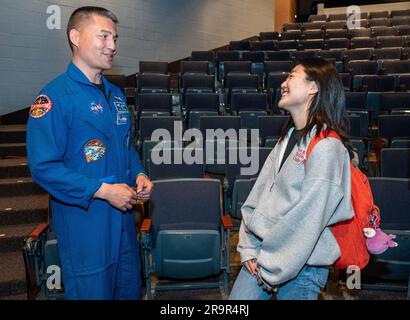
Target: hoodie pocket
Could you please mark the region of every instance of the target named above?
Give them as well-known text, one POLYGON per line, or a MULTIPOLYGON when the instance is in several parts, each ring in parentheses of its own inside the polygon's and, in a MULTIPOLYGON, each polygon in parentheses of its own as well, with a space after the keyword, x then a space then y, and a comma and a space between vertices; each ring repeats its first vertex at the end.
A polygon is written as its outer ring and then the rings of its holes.
POLYGON ((264 239, 271 233, 272 229, 273 226, 277 223, 279 219, 275 218, 269 218, 256 209, 253 214, 249 222, 248 229, 252 231, 257 237, 263 240, 264 239))

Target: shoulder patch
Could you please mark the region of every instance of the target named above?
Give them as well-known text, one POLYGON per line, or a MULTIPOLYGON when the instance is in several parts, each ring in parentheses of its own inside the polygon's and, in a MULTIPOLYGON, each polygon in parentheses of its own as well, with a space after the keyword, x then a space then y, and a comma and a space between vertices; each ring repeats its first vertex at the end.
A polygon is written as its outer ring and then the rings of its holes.
POLYGON ((84 152, 87 164, 91 162, 96 161, 104 157, 106 153, 106 148, 103 142, 99 140, 95 139, 94 139, 87 142, 84 147, 84 152))
POLYGON ((45 94, 41 94, 35 99, 34 104, 31 105, 30 111, 29 113, 31 118, 40 118, 44 116, 51 110, 52 106, 52 102, 50 98, 46 95, 45 94))

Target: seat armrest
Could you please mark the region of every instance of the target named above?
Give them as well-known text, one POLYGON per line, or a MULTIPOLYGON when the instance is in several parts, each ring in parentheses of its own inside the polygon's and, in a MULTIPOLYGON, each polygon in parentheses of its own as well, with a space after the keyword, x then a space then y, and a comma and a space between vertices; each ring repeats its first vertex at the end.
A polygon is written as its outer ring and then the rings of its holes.
POLYGON ((223 222, 224 229, 232 229, 233 227, 233 225, 230 215, 222 215, 221 218, 222 224, 223 222))
POLYGON ((40 237, 46 230, 49 226, 49 224, 48 223, 44 223, 39 225, 34 229, 33 229, 29 235, 29 238, 36 239, 36 240, 40 238, 40 237))
POLYGON ((144 219, 143 221, 140 229, 141 233, 149 233, 150 231, 151 226, 152 222, 152 220, 150 219, 144 219))

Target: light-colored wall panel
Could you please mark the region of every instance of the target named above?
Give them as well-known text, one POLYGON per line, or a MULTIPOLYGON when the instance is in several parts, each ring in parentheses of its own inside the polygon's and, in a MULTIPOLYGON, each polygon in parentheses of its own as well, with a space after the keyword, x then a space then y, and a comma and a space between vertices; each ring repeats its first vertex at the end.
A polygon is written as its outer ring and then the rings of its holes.
POLYGON ((225 45, 232 40, 238 40, 257 35, 262 31, 274 31, 274 0, 107 0, 103 1, 81 0, 0 0, 0 115, 14 111, 30 105, 38 92, 46 83, 65 70, 70 57, 65 28, 70 15, 75 8, 86 5, 103 6, 113 11, 119 18, 118 32, 120 37, 118 41, 119 49, 113 68, 109 73, 122 73, 128 75, 138 71, 138 61, 145 60, 175 61, 188 56, 192 50, 207 50, 225 45), (61 11, 61 30, 48 30, 46 23, 48 16, 46 8, 51 5, 58 5, 61 11))
MULTIPOLYGON (((406 9, 410 9, 410 1, 406 2, 397 2, 380 4, 368 5, 363 5, 359 6, 362 12, 382 11, 401 10, 406 9)), ((318 14, 324 14, 335 13, 333 14, 341 13, 345 13, 347 8, 347 7, 326 8, 325 9, 323 4, 319 4, 318 7, 318 14)))

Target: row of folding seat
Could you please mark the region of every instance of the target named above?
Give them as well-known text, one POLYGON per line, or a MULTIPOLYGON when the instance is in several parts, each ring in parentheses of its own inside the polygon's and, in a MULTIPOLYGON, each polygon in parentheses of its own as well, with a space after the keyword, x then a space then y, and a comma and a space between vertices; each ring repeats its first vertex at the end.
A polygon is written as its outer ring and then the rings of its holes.
POLYGON ((346 73, 341 75, 342 79, 344 83, 345 87, 348 91, 363 92, 399 92, 410 91, 410 74, 396 75, 353 75, 346 73))
MULTIPOLYGON (((212 91, 212 88, 192 86, 185 87, 182 97, 177 94, 179 98, 178 104, 185 108, 188 103, 192 103, 193 96, 198 98, 197 104, 207 104, 209 98, 214 106, 224 107, 228 110, 237 111, 236 103, 238 98, 234 98, 235 95, 241 95, 258 96, 263 97, 261 101, 268 101, 268 108, 271 112, 278 113, 277 104, 280 98, 280 86, 287 76, 286 72, 276 71, 278 72, 269 72, 266 79, 266 92, 260 90, 256 79, 254 78, 253 82, 247 82, 249 76, 238 74, 229 74, 227 77, 227 84, 225 88, 225 93, 212 91)), ((350 89, 352 85, 354 92, 346 91, 346 105, 348 109, 358 109, 365 110, 372 113, 372 119, 381 113, 399 112, 402 109, 409 109, 410 92, 401 91, 399 92, 382 92, 386 89, 395 89, 390 80, 397 81, 394 76, 359 75, 351 77, 350 74, 340 74, 345 88, 350 89)), ((155 90, 154 92, 141 93, 137 95, 137 107, 140 112, 158 112, 163 111, 170 114, 174 105, 175 94, 167 93, 158 94, 155 90)), ((410 75, 402 75, 397 76, 399 83, 403 82, 404 89, 410 88, 410 75)), ((280 62, 271 62, 269 66, 275 66, 280 62)))
MULTIPOLYGON (((299 35, 297 39, 315 39, 338 38, 349 38, 357 36, 360 34, 367 34, 370 36, 395 35, 409 35, 410 29, 410 25, 406 25, 390 26, 382 25, 380 26, 375 26, 345 29, 342 28, 338 29, 329 29, 325 30, 321 29, 306 29, 286 30, 281 33, 277 32, 260 32, 259 37, 259 41, 278 40, 288 38, 293 34, 299 35)), ((229 46, 236 50, 251 50, 245 48, 250 48, 252 41, 231 41, 229 46)))
MULTIPOLYGON (((388 18, 393 17, 410 16, 410 9, 406 9, 404 10, 400 10, 384 11, 366 12, 354 13, 356 17, 358 17, 361 19, 371 19, 388 18)), ((335 13, 333 14, 313 14, 309 15, 308 20, 309 22, 320 21, 334 21, 347 20, 350 16, 350 14, 344 13, 335 13)))
MULTIPOLYGON (((149 141, 153 142, 150 146, 150 153, 154 149, 155 155, 148 154, 148 157, 144 162, 151 179, 185 177, 198 178, 203 177, 206 172, 213 169, 211 161, 204 163, 211 158, 206 156, 206 152, 203 145, 196 147, 197 156, 204 159, 195 163, 187 163, 183 161, 181 155, 187 150, 183 148, 181 142, 178 147, 174 141, 162 141, 159 145, 157 141, 149 141), (157 157, 155 160, 150 157, 157 157)), ((251 176, 256 176, 263 164, 267 156, 277 142, 279 138, 267 136, 263 147, 254 146, 250 147, 240 147, 237 142, 232 147, 232 143, 226 142, 224 148, 223 157, 217 154, 219 160, 218 164, 222 164, 220 173, 224 174, 227 181, 227 190, 229 195, 232 191, 233 187, 233 179, 240 174, 240 170, 241 164, 237 162, 239 158, 245 156, 238 153, 246 151, 247 158, 246 161, 250 166, 250 156, 259 161, 257 171, 253 166, 252 171, 248 170, 244 172, 251 176), (260 154, 258 158, 254 157, 256 153, 260 154)), ((386 177, 403 178, 410 178, 410 168, 408 164, 410 160, 410 139, 395 139, 392 144, 392 148, 383 148, 381 152, 380 171, 380 176, 386 177)), ((359 165, 363 165, 363 161, 366 153, 364 142, 351 136, 352 147, 358 152, 359 158, 359 165)), ((282 125, 282 121, 287 121, 288 117, 282 118, 260 118, 260 126, 263 127, 275 120, 275 124, 282 125), (268 120, 267 123, 263 124, 263 120, 268 120)), ((228 120, 221 117, 217 120, 228 120)), ((147 155, 143 155, 144 160, 147 155)))
POLYGON ((388 74, 406 74, 410 73, 410 60, 374 60, 370 61, 362 60, 352 60, 347 63, 346 68, 346 72, 348 72, 352 75, 369 75, 388 74))
POLYGON ((410 93, 408 92, 345 92, 346 102, 346 106, 347 110, 364 110, 372 113, 375 115, 375 119, 379 114, 393 114, 406 113, 410 108, 409 100, 410 98, 410 93))
MULTIPOLYGON (((377 73, 382 70, 386 73, 394 74, 402 72, 409 73, 410 62, 406 61, 382 61, 380 64, 375 61, 350 61, 348 65, 348 71, 352 72, 353 78, 350 74, 340 73, 341 77, 347 90, 353 89, 353 91, 381 91, 402 90, 408 90, 410 86, 410 76, 407 74, 401 74, 394 76, 379 76, 371 75, 363 76, 359 74, 368 73, 372 74, 377 73)), ((226 88, 229 93, 229 101, 232 89, 237 90, 260 91, 260 79, 256 79, 256 76, 249 74, 255 72, 249 62, 226 62, 226 68, 222 74, 222 78, 225 79, 226 88), (239 73, 247 73, 247 75, 243 75, 239 73)), ((183 95, 188 92, 215 92, 215 83, 212 75, 202 74, 198 73, 205 70, 200 68, 207 66, 206 62, 184 62, 182 70, 184 72, 181 83, 181 91, 183 95), (191 63, 199 65, 199 69, 188 67, 191 63)), ((264 89, 275 91, 286 78, 288 73, 293 67, 293 61, 271 61, 259 66, 260 75, 265 78, 264 89)), ((165 85, 161 86, 161 81, 153 86, 154 81, 144 83, 144 77, 141 78, 137 85, 138 93, 150 93, 157 92, 170 93, 170 76, 165 85)), ((345 59, 357 59, 369 57, 370 51, 362 50, 350 50, 346 51, 322 51, 317 53, 327 58, 325 53, 334 54, 335 53, 341 57, 344 53, 345 59)), ((146 77, 154 77, 156 74, 142 74, 146 77)), ((279 52, 271 52, 268 54, 274 54, 279 52)), ((168 99, 172 101, 172 96, 168 99)))
POLYGON ((361 27, 366 28, 378 26, 391 26, 410 25, 410 18, 407 16, 402 16, 400 17, 387 18, 375 19, 365 19, 347 20, 343 20, 328 22, 316 22, 294 23, 285 23, 282 27, 282 31, 285 32, 291 30, 318 30, 341 29, 346 29, 359 28, 361 27))
MULTIPOLYGON (((229 51, 218 51, 216 54, 212 51, 193 51, 190 57, 190 61, 206 61, 210 63, 208 69, 210 73, 213 73, 213 67, 220 62, 227 61, 250 61, 255 62, 293 60, 295 58, 299 58, 300 55, 304 55, 303 51, 285 50, 274 50, 262 49, 264 50, 248 51, 241 50, 229 51)), ((410 48, 406 47, 399 47, 375 48, 370 47, 368 48, 351 49, 343 48, 329 50, 317 49, 312 48, 306 51, 306 55, 316 55, 325 58, 333 58, 337 61, 352 60, 403 59, 404 60, 409 58, 410 48)), ((182 71, 185 67, 186 61, 181 61, 181 73, 186 73, 182 71)), ((360 46, 360 41, 359 43, 355 43, 355 45, 360 46)), ((311 42, 305 41, 306 44, 311 42)), ((206 66, 201 67, 206 69, 206 66)))
MULTIPOLYGON (((271 39, 274 40, 301 40, 318 39, 341 38, 369 37, 390 36, 403 36, 410 35, 410 26, 393 27, 388 27, 380 26, 368 28, 340 29, 335 29, 323 31, 324 30, 308 30, 303 32, 299 30, 291 30, 286 32, 282 32, 277 39, 271 39)), ((235 42, 230 42, 230 50, 250 50, 251 43, 248 44, 242 41, 235 42)))
POLYGON ((407 35, 403 36, 388 36, 366 37, 353 37, 355 38, 340 37, 321 39, 291 40, 268 40, 251 42, 250 47, 250 51, 269 51, 292 50, 328 49, 338 49, 342 48, 346 49, 367 48, 377 48, 400 47, 408 47, 410 40, 410 36, 407 35))
MULTIPOLYGON (((177 147, 172 143, 163 142, 158 146, 158 142, 154 142, 156 147, 151 147, 148 161, 144 161, 148 174, 152 180, 175 178, 202 178, 207 172, 210 173, 217 167, 211 163, 205 163, 206 159, 211 160, 206 155, 203 148, 199 148, 195 149, 197 159, 202 160, 192 163, 188 163, 185 161, 180 161, 184 152, 188 152, 185 148, 177 147)), ((224 174, 227 181, 226 186, 228 196, 232 193, 234 186, 233 180, 240 175, 240 168, 239 157, 244 157, 238 153, 243 151, 248 157, 247 161, 250 167, 251 156, 259 153, 257 160, 259 160, 258 166, 244 172, 251 172, 247 178, 257 175, 265 160, 277 141, 270 139, 267 146, 263 147, 233 147, 225 146, 225 158, 218 157, 221 169, 217 172, 224 174)), ((384 177, 401 178, 410 178, 410 169, 408 166, 410 159, 410 148, 385 148, 381 150, 380 176, 384 177)), ((359 165, 363 164, 365 154, 363 141, 355 139, 350 139, 359 155, 359 165), (362 150, 357 149, 362 145, 362 150)))
MULTIPOLYGON (((197 113, 197 122, 192 121, 188 123, 187 128, 195 128, 199 129, 205 133, 205 129, 215 129, 220 128, 224 129, 233 128, 237 133, 241 129, 259 129, 258 138, 261 145, 265 145, 266 139, 280 136, 282 127, 289 117, 285 115, 267 115, 267 105, 240 105, 240 103, 245 103, 250 100, 264 99, 263 95, 242 95, 237 97, 239 102, 235 102, 237 109, 231 116, 227 113, 221 115, 217 105, 207 105, 203 106, 191 104, 187 107, 188 116, 192 116, 193 113, 197 113)), ((394 139, 406 139, 410 138, 410 115, 402 114, 382 114, 377 116, 378 130, 378 136, 385 139, 389 143, 394 139)), ((174 123, 176 121, 182 121, 180 117, 166 115, 160 116, 156 116, 143 114, 139 120, 139 127, 140 131, 139 135, 140 141, 150 138, 154 130, 160 128, 166 128, 173 133, 174 123)), ((353 112, 349 115, 350 127, 350 136, 362 138, 368 136, 368 126, 364 125, 359 116, 353 112)), ((197 102, 200 98, 205 100, 203 96, 197 96, 197 102)), ((186 126, 181 122, 182 130, 186 126)))
MULTIPOLYGON (((364 61, 359 60, 361 52, 348 52, 344 58, 353 60, 347 62, 345 71, 343 63, 338 65, 342 71, 341 76, 346 89, 356 91, 405 91, 410 89, 410 61, 390 60, 364 61)), ((295 65, 295 61, 289 60, 287 61, 269 61, 264 63, 245 61, 235 62, 229 61, 225 61, 219 72, 219 78, 222 82, 222 87, 230 91, 234 87, 243 89, 248 88, 258 90, 261 86, 267 90, 277 88, 286 79, 287 75, 295 65), (264 79, 264 83, 260 82, 264 79)), ((211 75, 195 73, 186 73, 182 75, 180 89, 183 94, 188 91, 192 91, 211 92, 215 91, 215 83, 211 75)), ((311 56, 319 56, 320 52, 312 52, 311 56)))

